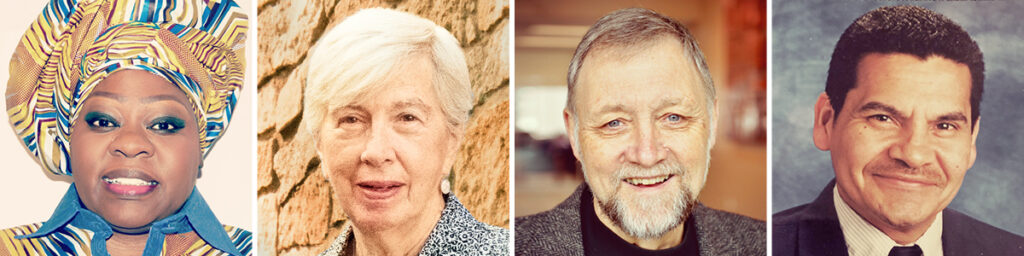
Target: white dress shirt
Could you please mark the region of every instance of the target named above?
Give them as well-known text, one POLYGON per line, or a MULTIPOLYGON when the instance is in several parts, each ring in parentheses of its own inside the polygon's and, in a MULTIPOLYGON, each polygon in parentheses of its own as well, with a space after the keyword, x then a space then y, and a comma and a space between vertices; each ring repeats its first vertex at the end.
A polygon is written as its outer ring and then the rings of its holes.
POLYGON ((916 241, 910 244, 899 244, 892 239, 883 232, 869 223, 855 212, 841 197, 838 192, 838 185, 833 190, 833 196, 834 204, 848 250, 849 256, 869 256, 888 255, 891 249, 895 246, 912 246, 915 244, 921 248, 924 256, 943 256, 941 239, 942 229, 942 212, 938 212, 935 219, 924 234, 916 241))

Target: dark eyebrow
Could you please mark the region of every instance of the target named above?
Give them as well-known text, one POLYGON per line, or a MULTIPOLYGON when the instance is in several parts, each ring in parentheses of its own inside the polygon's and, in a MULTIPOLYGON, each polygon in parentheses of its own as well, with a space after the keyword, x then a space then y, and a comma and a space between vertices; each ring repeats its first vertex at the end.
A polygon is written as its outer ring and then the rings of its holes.
POLYGON ((906 119, 906 115, 897 110, 896 108, 890 105, 885 104, 873 101, 865 104, 860 107, 856 112, 878 111, 885 112, 894 117, 898 119, 902 120, 906 119))
POLYGON ((163 95, 156 95, 148 97, 145 98, 140 101, 143 103, 151 103, 161 101, 174 101, 179 103, 187 107, 190 105, 188 102, 183 102, 180 98, 173 95, 165 94, 161 94, 163 95))
MULTIPOLYGON (((187 107, 191 104, 184 102, 179 98, 174 95, 163 94, 161 95, 157 95, 146 97, 141 100, 142 103, 149 103, 161 101, 172 101, 177 102, 186 107, 187 107)), ((120 102, 124 100, 125 97, 121 95, 109 92, 102 91, 92 92, 91 96, 103 97, 112 99, 120 102)))
POLYGON ((936 121, 941 122, 959 122, 966 123, 968 119, 967 118, 963 113, 959 112, 951 112, 953 113, 949 113, 939 116, 936 120, 936 121))
MULTIPOLYGON (((877 102, 869 102, 861 107, 857 112, 874 111, 880 111, 885 112, 893 116, 898 119, 905 119, 905 115, 899 111, 895 109, 895 107, 885 104, 877 102)), ((960 112, 952 112, 950 113, 944 114, 935 119, 934 121, 939 122, 967 122, 967 116, 960 112)))
POLYGON ((124 97, 113 93, 100 91, 98 91, 92 93, 92 96, 104 97, 112 99, 119 101, 122 101, 124 97))

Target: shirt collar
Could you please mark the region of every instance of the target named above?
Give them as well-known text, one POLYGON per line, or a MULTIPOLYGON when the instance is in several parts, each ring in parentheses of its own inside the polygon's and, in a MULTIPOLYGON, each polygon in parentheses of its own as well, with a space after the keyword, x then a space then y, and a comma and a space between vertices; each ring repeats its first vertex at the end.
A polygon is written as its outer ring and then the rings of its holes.
MULTIPOLYGON (((158 254, 163 250, 164 238, 166 234, 184 233, 193 231, 208 244, 215 248, 233 255, 242 255, 227 236, 223 226, 217 219, 199 192, 197 188, 193 187, 192 193, 177 213, 152 223, 143 255, 153 255, 158 254)), ((83 207, 75 184, 71 184, 68 190, 49 219, 34 233, 15 237, 19 239, 44 237, 63 228, 68 225, 89 230, 97 234, 92 237, 91 246, 94 255, 109 255, 106 249, 106 240, 111 236, 113 232, 108 223, 97 214, 83 207)))
MULTIPOLYGON (((419 255, 451 254, 446 252, 450 247, 454 247, 448 239, 456 236, 455 234, 471 229, 471 225, 480 224, 456 197, 452 194, 444 195, 445 206, 442 212, 441 217, 429 235, 419 255)), ((342 228, 342 232, 328 248, 318 255, 324 256, 331 255, 353 255, 354 245, 353 227, 350 221, 346 221, 342 228)))
POLYGON ((924 234, 914 243, 903 245, 896 242, 884 233, 869 223, 857 214, 839 195, 838 190, 838 186, 833 188, 833 198, 834 204, 843 234, 846 242, 849 255, 853 256, 870 255, 888 255, 893 246, 910 246, 917 244, 922 250, 924 256, 943 256, 941 239, 942 227, 942 214, 941 210, 936 216, 935 219, 924 234))
POLYGON ((432 254, 445 251, 447 246, 444 238, 453 236, 463 230, 469 229, 469 224, 478 222, 453 194, 450 193, 442 196, 445 202, 445 206, 441 213, 441 217, 428 237, 428 239, 421 250, 421 254, 432 254))

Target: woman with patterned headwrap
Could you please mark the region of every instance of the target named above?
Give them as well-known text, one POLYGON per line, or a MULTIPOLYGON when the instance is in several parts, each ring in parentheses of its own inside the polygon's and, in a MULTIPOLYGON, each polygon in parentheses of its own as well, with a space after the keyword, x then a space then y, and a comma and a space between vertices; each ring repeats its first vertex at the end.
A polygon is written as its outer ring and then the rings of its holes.
POLYGON ((12 126, 29 153, 45 170, 60 175, 71 175, 73 182, 49 219, 45 222, 0 230, 0 255, 165 255, 206 254, 249 255, 251 250, 251 232, 219 223, 195 186, 204 158, 228 126, 244 77, 244 47, 247 19, 233 0, 51 0, 20 41, 11 62, 11 78, 8 82, 6 104, 12 126))

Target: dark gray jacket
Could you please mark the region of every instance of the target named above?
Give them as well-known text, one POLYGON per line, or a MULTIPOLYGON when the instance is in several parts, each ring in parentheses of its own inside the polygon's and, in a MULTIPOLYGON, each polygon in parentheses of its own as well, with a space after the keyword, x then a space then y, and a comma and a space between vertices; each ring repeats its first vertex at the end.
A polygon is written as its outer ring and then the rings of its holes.
MULTIPOLYGON (((847 255, 848 251, 833 201, 833 188, 836 184, 834 179, 828 184, 813 202, 773 214, 773 255, 847 255)), ((948 208, 943 210, 942 246, 944 255, 1024 255, 1024 238, 979 221, 957 211, 948 208)))
MULTIPOLYGON (((581 196, 586 184, 579 186, 571 196, 553 209, 534 215, 515 218, 515 255, 584 255, 581 230, 580 209, 581 196)), ((765 222, 739 215, 709 208, 697 203, 690 217, 695 219, 701 255, 766 255, 766 229, 765 222)))

